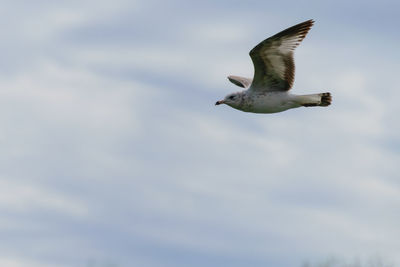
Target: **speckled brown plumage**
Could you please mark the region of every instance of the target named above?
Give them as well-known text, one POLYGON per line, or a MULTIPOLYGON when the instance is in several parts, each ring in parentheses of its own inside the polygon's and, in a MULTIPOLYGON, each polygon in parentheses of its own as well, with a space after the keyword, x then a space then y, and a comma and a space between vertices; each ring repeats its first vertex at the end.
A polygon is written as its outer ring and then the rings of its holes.
POLYGON ((256 88, 267 87, 272 91, 281 91, 288 90, 292 87, 294 80, 295 66, 293 56, 293 51, 305 37, 315 21, 311 20, 308 20, 280 32, 269 38, 261 42, 250 51, 250 56, 253 62, 255 70, 252 87, 256 88))

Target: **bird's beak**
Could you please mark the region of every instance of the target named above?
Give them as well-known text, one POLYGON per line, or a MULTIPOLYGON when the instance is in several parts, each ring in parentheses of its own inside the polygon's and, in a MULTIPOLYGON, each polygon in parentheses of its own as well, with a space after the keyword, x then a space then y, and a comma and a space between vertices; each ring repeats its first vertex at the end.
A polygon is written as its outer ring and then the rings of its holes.
POLYGON ((224 104, 224 100, 219 100, 221 101, 218 101, 214 104, 217 105, 224 104))

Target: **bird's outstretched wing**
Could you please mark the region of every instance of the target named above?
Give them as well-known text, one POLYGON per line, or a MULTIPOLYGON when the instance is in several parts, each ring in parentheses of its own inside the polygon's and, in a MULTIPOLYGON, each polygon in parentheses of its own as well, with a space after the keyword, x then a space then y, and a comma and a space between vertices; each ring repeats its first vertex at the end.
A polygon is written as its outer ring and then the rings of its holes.
POLYGON ((251 78, 247 78, 243 77, 230 75, 231 76, 228 76, 229 81, 236 85, 244 88, 248 88, 251 84, 252 83, 252 79, 251 78))
POLYGON ((261 42, 250 51, 250 56, 253 62, 255 71, 253 81, 251 85, 251 90, 260 91, 287 91, 292 87, 294 80, 295 66, 293 56, 294 49, 296 48, 305 37, 315 21, 311 20, 308 20, 280 32, 273 36, 261 42))

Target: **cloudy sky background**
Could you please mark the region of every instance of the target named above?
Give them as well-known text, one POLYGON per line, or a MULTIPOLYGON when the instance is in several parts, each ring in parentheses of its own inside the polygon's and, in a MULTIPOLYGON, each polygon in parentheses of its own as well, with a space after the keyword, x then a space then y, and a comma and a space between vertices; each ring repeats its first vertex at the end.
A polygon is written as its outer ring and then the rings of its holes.
POLYGON ((1 39, 0 84, 0 265, 9 267, 65 266, 299 266, 306 261, 319 261, 331 256, 349 259, 379 256, 388 261, 400 264, 400 183, 399 179, 400 141, 398 74, 400 69, 398 1, 164 1, 158 0, 108 1, 1 1, 0 18, 1 39), (294 90, 298 94, 331 91, 334 104, 328 108, 302 108, 271 115, 246 114, 223 106, 214 107, 215 101, 239 88, 228 82, 226 76, 232 74, 251 77, 254 70, 247 52, 260 41, 282 29, 311 18, 317 22, 296 52, 296 78, 294 90))

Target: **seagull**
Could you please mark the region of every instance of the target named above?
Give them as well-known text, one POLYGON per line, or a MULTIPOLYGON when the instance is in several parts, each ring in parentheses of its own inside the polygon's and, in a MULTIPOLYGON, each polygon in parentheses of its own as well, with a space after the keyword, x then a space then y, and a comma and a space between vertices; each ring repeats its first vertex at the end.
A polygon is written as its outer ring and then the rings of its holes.
POLYGON ((245 112, 258 113, 275 113, 284 111, 292 108, 321 106, 325 107, 330 105, 332 100, 330 92, 315 94, 301 95, 297 95, 289 93, 294 81, 295 66, 293 57, 295 49, 305 37, 315 22, 311 19, 286 29, 266 39, 253 48, 249 53, 255 69, 253 79, 237 76, 228 76, 229 81, 236 85, 246 89, 246 90, 227 95, 223 100, 217 101, 215 105, 225 104, 231 107, 245 112))

